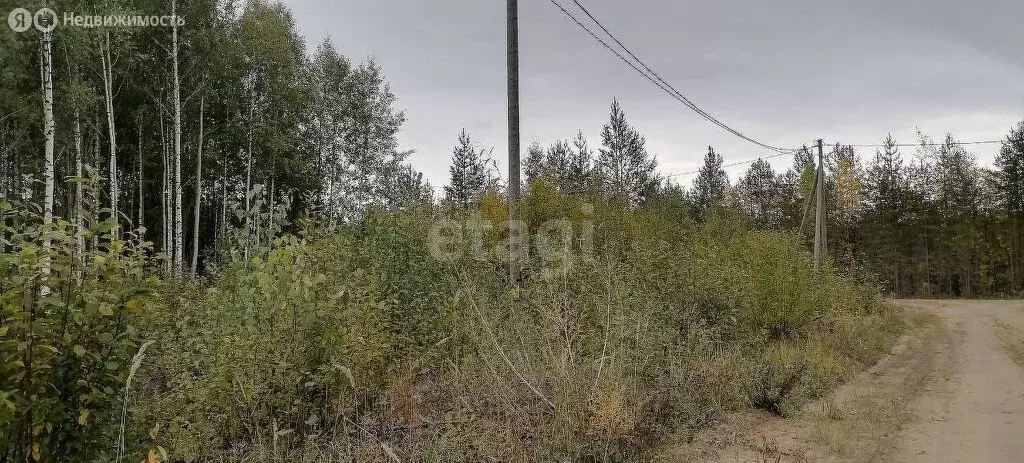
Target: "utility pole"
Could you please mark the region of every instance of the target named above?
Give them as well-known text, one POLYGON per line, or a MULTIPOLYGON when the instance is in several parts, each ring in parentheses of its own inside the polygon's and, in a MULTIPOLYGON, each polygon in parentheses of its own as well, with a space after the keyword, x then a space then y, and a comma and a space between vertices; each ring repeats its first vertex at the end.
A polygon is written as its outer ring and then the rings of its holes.
POLYGON ((509 180, 508 196, 509 208, 509 255, 510 283, 517 286, 521 280, 521 264, 520 260, 523 229, 522 231, 519 208, 520 194, 520 144, 519 121, 518 16, 518 0, 507 0, 507 71, 508 85, 507 89, 508 107, 508 146, 509 180))
POLYGON ((814 241, 814 271, 816 275, 820 273, 821 262, 827 258, 826 223, 826 218, 824 196, 824 179, 823 156, 823 141, 818 138, 817 143, 818 153, 815 188, 816 204, 816 219, 814 241))

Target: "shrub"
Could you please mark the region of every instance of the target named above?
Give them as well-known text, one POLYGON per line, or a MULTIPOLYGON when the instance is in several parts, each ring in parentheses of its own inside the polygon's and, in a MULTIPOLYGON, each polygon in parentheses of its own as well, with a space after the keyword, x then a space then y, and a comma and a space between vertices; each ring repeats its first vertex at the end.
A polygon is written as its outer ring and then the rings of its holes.
MULTIPOLYGON (((534 184, 523 207, 533 231, 541 222, 566 214, 575 232, 566 266, 545 266, 544 256, 531 253, 526 281, 518 288, 508 287, 503 256, 463 254, 454 261, 439 261, 429 256, 430 227, 442 219, 464 220, 463 213, 420 208, 394 213, 369 213, 359 224, 328 232, 314 229, 276 239, 272 247, 252 260, 234 262, 209 281, 189 284, 151 322, 147 330, 158 334, 151 365, 143 370, 146 397, 132 410, 137 442, 155 441, 181 460, 256 459, 387 461, 393 458, 444 461, 510 460, 643 460, 670 433, 690 435, 722 413, 754 406, 780 413, 820 394, 876 359, 899 333, 898 318, 867 295, 872 293, 829 269, 815 276, 807 253, 789 236, 747 231, 743 222, 723 211, 695 227, 658 208, 631 210, 598 199, 568 198, 542 184, 534 184), (593 254, 580 254, 588 245, 579 233, 592 233, 593 254)), ((490 192, 475 217, 501 217, 501 198, 490 192)), ((504 235, 496 226, 483 235, 485 249, 499 248, 504 235)))
POLYGON ((141 334, 136 323, 156 306, 160 284, 149 268, 148 245, 132 232, 118 238, 113 220, 98 221, 97 216, 106 212, 85 210, 86 222, 92 224, 77 236, 73 225, 63 220, 44 225, 38 204, 0 202, 0 303, 0 461, 22 461, 113 460, 121 407, 127 393, 125 384, 132 358, 146 334, 141 334), (100 234, 104 245, 87 249, 80 247, 78 237, 83 243, 100 234))

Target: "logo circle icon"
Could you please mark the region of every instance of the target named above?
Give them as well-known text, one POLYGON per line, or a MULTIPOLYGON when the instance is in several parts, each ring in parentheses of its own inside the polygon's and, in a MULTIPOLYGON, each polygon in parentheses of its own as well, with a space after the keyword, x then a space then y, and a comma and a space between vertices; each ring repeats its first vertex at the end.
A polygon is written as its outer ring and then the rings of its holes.
POLYGON ((16 8, 9 13, 7 20, 9 27, 15 32, 21 33, 26 31, 33 26, 33 14, 24 8, 16 8))
POLYGON ((33 16, 33 21, 35 28, 41 32, 46 33, 51 31, 57 26, 57 15, 55 11, 49 8, 40 8, 33 16), (49 21, 44 23, 44 16, 49 16, 49 21))

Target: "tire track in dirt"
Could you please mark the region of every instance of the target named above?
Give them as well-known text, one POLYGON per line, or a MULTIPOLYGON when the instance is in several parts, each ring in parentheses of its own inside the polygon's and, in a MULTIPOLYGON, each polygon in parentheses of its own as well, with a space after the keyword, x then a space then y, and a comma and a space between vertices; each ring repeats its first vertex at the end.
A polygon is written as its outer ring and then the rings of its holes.
POLYGON ((692 444, 675 448, 664 461, 774 462, 1001 462, 1024 462, 1024 366, 1014 360, 1024 348, 1024 301, 899 300, 894 302, 906 307, 913 327, 894 349, 892 353, 824 399, 807 405, 802 411, 786 419, 762 413, 742 413, 729 417, 717 426, 699 433, 692 444))
POLYGON ((939 365, 929 376, 921 393, 911 406, 916 418, 902 428, 889 449, 878 456, 880 461, 910 462, 1024 462, 1024 368, 1013 361, 1000 338, 998 325, 1003 324, 1024 331, 1024 303, 1017 301, 908 301, 907 303, 939 315, 953 335, 953 357, 949 363, 939 365))

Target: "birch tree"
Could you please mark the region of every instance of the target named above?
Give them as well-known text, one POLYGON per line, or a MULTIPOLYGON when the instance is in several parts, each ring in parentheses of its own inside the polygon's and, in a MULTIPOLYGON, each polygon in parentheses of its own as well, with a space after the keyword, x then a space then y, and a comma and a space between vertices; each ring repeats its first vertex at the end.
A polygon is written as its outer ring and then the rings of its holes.
POLYGON ((144 186, 145 180, 143 168, 143 148, 142 117, 141 113, 136 113, 135 120, 137 127, 137 140, 138 144, 137 153, 137 176, 138 180, 137 187, 137 214, 136 227, 144 227, 144 204, 145 200, 144 195, 144 186))
MULTIPOLYGON (((172 20, 172 46, 173 80, 174 128, 173 148, 174 152, 174 177, 173 181, 174 199, 174 215, 173 274, 180 276, 183 268, 182 250, 183 250, 181 167, 181 108, 178 45, 178 29, 176 20, 172 20)), ((176 19, 176 0, 171 0, 171 17, 176 19)))
POLYGON ((171 271, 172 262, 174 253, 173 247, 172 230, 172 223, 173 219, 172 212, 171 176, 170 167, 170 149, 168 146, 168 135, 165 127, 163 110, 160 114, 160 130, 162 154, 162 192, 161 196, 162 206, 162 247, 165 254, 165 272, 169 275, 171 271))
MULTIPOLYGON (((76 249, 79 256, 83 256, 85 249, 84 235, 82 234, 84 222, 83 215, 83 188, 80 180, 75 180, 75 186, 74 205, 75 223, 76 249)), ((75 155, 75 175, 76 179, 81 179, 83 174, 82 153, 82 139, 80 115, 80 110, 76 107, 74 110, 74 133, 75 155)))
MULTIPOLYGON (((113 85, 112 66, 110 50, 111 46, 109 31, 105 31, 100 47, 102 79, 104 90, 104 99, 108 133, 109 152, 108 171, 109 190, 111 217, 117 222, 119 206, 118 201, 119 195, 117 165, 117 148, 113 96, 113 85)), ((118 233, 115 227, 114 234, 118 233)))
MULTIPOLYGON (((53 90, 52 30, 43 30, 41 41, 41 75, 43 102, 43 125, 45 141, 44 146, 44 224, 48 226, 53 222, 54 194, 55 171, 54 160, 54 150, 55 126, 53 108, 54 97, 53 90)), ((43 246, 45 251, 50 250, 50 239, 45 236, 43 246)), ((44 271, 49 274, 49 268, 45 267, 44 271)))
POLYGON ((202 96, 200 100, 199 127, 199 137, 197 149, 196 166, 193 229, 191 271, 192 276, 196 276, 197 272, 198 252, 199 254, 201 197, 202 185, 201 177, 202 171, 202 157, 204 142, 204 120, 205 96, 202 96))

